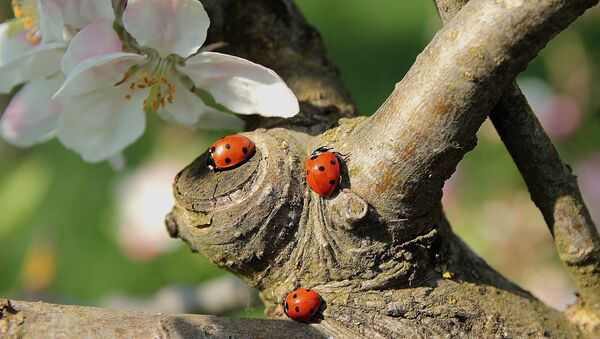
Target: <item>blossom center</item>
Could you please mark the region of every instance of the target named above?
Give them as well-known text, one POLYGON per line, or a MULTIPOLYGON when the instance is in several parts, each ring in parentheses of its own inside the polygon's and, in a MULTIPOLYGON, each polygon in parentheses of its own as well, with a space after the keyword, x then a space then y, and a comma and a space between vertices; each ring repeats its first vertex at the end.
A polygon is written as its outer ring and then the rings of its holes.
POLYGON ((12 6, 15 18, 9 22, 9 30, 8 32, 9 36, 13 36, 23 31, 25 32, 25 39, 33 45, 38 44, 41 39, 41 34, 39 28, 39 17, 37 5, 37 0, 12 0, 12 6))
MULTIPOLYGON (((145 111, 154 113, 168 104, 172 104, 174 100, 174 95, 176 90, 176 86, 170 78, 176 75, 174 68, 174 62, 169 59, 158 58, 156 61, 150 63, 138 71, 130 77, 129 88, 130 91, 143 90, 148 90, 148 95, 144 101, 143 107, 145 111)), ((131 99, 131 94, 127 93, 124 99, 131 99)))

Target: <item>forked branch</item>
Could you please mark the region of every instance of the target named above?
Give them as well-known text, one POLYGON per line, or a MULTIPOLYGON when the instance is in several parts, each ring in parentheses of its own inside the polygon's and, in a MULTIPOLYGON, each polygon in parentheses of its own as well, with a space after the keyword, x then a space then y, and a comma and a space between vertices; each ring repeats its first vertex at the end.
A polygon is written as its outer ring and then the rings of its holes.
MULTIPOLYGON (((539 208, 555 240, 557 252, 568 270, 578 289, 580 296, 577 305, 600 316, 600 239, 597 229, 581 196, 575 177, 571 172, 570 167, 562 162, 556 149, 542 127, 517 84, 513 83, 506 91, 490 114, 490 118, 512 157, 527 185, 533 201, 539 208)), ((442 21, 447 24, 469 0, 434 0, 442 21)))

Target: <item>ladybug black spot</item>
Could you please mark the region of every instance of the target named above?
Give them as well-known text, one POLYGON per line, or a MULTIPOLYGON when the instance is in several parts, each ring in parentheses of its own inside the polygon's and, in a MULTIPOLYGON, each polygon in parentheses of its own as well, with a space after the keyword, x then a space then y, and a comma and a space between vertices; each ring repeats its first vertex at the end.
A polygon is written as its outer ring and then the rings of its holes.
POLYGON ((310 289, 306 289, 306 292, 310 292, 311 290, 310 289))
POLYGON ((296 298, 297 298, 297 294, 295 294, 291 297, 296 298))
POLYGON ((228 164, 231 163, 231 159, 229 158, 225 158, 225 162, 228 164))
POLYGON ((214 146, 210 148, 210 153, 214 153, 215 151, 215 147, 214 146))
POLYGON ((325 171, 325 167, 323 166, 319 166, 318 170, 319 168, 319 171, 325 171))
POLYGON ((335 160, 331 160, 330 163, 332 165, 336 165, 336 161, 335 160))
POLYGON ((300 308, 299 307, 295 307, 295 311, 298 312, 300 312, 300 308))
POLYGON ((311 314, 315 312, 316 311, 312 308, 310 308, 310 312, 311 314))
POLYGON ((310 160, 316 160, 314 159, 318 158, 319 155, 314 155, 310 157, 310 160))
POLYGON ((332 185, 333 185, 337 182, 335 180, 331 180, 328 182, 332 185))
POLYGON ((246 154, 248 153, 248 151, 247 147, 243 147, 242 150, 243 153, 246 154))
POLYGON ((226 149, 230 149, 231 148, 230 144, 226 144, 225 147, 226 149))

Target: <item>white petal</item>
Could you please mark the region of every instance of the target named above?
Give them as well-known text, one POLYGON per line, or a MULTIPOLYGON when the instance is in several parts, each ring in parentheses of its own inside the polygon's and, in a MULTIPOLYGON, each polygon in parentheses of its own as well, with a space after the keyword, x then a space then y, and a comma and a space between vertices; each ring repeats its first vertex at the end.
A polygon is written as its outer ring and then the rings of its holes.
POLYGON ((129 0, 123 15, 123 23, 125 28, 137 41, 141 45, 156 49, 163 58, 171 54, 177 54, 186 57, 196 52, 204 42, 210 22, 208 16, 199 0, 129 0))
POLYGON ((60 60, 64 53, 64 44, 60 43, 54 43, 50 44, 42 44, 26 53, 19 58, 0 66, 0 93, 7 93, 15 86, 37 77, 42 77, 52 75, 59 71, 60 60))
POLYGON ((64 22, 63 13, 59 3, 54 0, 38 0, 39 25, 40 33, 41 33, 42 43, 59 42, 63 42, 63 36, 64 22))
POLYGON ((64 78, 60 73, 51 78, 36 78, 27 83, 12 99, 0 121, 0 133, 4 139, 17 146, 26 147, 48 140, 53 135, 57 125, 57 119, 64 106, 64 102, 56 99, 51 99, 51 97, 60 86, 64 78))
MULTIPOLYGON (((146 58, 140 55, 131 53, 111 53, 113 54, 102 55, 89 58, 83 61, 71 70, 62 86, 55 95, 57 97, 83 94, 101 88, 115 84, 123 80, 127 71, 132 67, 144 62, 146 58)), ((81 52, 74 52, 73 53, 78 54, 81 52)))
POLYGON ((54 1, 61 9, 65 24, 76 29, 81 29, 97 20, 106 19, 112 22, 115 18, 112 6, 112 1, 108 0, 41 0, 44 1, 54 1))
POLYGON ((25 39, 25 31, 18 32, 17 34, 9 34, 10 30, 10 26, 7 22, 0 24, 0 67, 8 63, 17 59, 35 47, 32 43, 25 39))
POLYGON ((224 113, 206 105, 198 96, 187 89, 179 79, 176 74, 172 74, 169 78, 175 87, 175 91, 172 103, 166 103, 165 107, 161 108, 158 113, 163 119, 192 127, 199 127, 209 129, 227 129, 238 130, 244 127, 244 122, 240 119, 230 114, 224 113))
POLYGON ((125 99, 120 88, 116 88, 111 86, 78 96, 60 115, 58 125, 58 138, 66 147, 80 154, 86 162, 97 162, 105 160, 120 152, 140 137, 145 129, 145 118, 142 106, 146 94, 142 91, 136 91, 129 100, 125 99))
POLYGON ((294 94, 279 76, 273 71, 265 67, 241 58, 213 52, 203 52, 187 60, 185 66, 177 68, 179 71, 189 76, 197 87, 207 91, 213 96, 216 101, 234 112, 242 114, 259 114, 263 116, 291 117, 299 113, 299 104, 294 94))
POLYGON ((78 64, 86 59, 96 56, 120 52, 122 52, 122 42, 112 27, 112 22, 106 19, 101 19, 85 27, 71 40, 68 48, 61 62, 61 69, 65 74, 69 74, 78 64))

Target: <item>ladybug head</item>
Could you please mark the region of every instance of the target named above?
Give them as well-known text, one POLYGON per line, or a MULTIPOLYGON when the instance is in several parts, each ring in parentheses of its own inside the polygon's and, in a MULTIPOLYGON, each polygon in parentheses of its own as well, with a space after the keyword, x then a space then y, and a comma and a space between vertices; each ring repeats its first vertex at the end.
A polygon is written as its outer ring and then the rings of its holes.
POLYGON ((327 152, 330 150, 331 150, 331 148, 324 146, 320 146, 312 152, 310 157, 312 158, 317 156, 322 153, 327 152))

